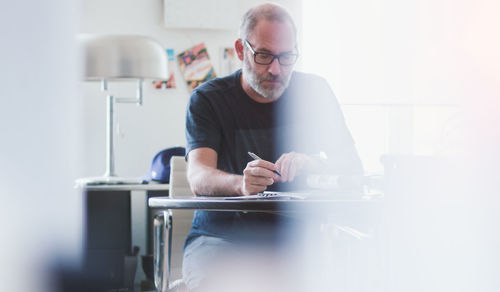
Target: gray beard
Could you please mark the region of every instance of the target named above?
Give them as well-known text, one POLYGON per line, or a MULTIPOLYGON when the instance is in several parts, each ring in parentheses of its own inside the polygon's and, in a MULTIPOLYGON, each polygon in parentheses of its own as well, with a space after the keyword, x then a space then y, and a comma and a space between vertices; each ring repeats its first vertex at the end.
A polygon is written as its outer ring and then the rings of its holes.
POLYGON ((258 78, 256 73, 252 70, 249 63, 249 59, 245 58, 243 62, 242 70, 244 79, 251 88, 265 99, 272 99, 280 97, 288 86, 291 76, 291 72, 286 76, 282 83, 283 86, 277 89, 271 90, 265 88, 261 86, 260 81, 263 81, 258 78))

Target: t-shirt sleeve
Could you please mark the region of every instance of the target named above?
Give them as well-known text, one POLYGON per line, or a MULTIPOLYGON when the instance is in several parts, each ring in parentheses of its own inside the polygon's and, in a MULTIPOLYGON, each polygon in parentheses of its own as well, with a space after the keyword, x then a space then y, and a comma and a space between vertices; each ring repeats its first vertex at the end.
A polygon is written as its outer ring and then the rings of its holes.
POLYGON ((187 147, 186 155, 192 150, 203 147, 207 147, 213 149, 218 153, 220 143, 221 131, 220 124, 218 126, 216 114, 208 98, 196 89, 191 96, 187 109, 186 120, 186 131, 187 147))

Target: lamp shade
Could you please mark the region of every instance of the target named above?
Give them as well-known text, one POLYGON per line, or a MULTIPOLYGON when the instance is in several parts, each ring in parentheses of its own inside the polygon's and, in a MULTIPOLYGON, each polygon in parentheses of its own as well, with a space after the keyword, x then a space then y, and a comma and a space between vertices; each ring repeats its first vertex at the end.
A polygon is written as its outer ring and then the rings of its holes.
POLYGON ((167 54, 161 45, 151 38, 142 36, 124 35, 102 35, 82 34, 77 37, 78 46, 82 55, 83 64, 82 69, 82 79, 87 81, 107 79, 109 80, 126 79, 168 79, 167 54))

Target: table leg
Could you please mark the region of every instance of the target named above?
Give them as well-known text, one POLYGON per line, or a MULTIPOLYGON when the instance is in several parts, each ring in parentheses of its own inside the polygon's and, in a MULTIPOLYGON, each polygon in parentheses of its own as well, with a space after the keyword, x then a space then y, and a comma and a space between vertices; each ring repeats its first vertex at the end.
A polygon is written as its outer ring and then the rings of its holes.
POLYGON ((171 210, 166 210, 158 213, 154 216, 154 279, 156 290, 158 292, 167 292, 170 278, 171 258, 172 234, 172 214, 171 210))

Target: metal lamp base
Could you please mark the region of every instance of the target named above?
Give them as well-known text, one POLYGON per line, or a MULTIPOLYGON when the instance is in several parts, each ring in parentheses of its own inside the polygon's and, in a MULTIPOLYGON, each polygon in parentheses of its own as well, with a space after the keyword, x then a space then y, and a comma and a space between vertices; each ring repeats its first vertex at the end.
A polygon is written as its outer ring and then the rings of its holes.
MULTIPOLYGON (((136 98, 116 98, 111 95, 107 96, 106 138, 106 169, 104 176, 96 177, 80 178, 75 181, 77 187, 93 186, 98 185, 112 185, 135 184, 142 184, 146 182, 141 178, 125 178, 116 176, 115 167, 114 140, 114 111, 115 103, 135 103, 138 105, 142 105, 142 78, 137 79, 137 94, 136 98)), ((107 92, 107 80, 102 78, 101 82, 102 90, 107 92)))

